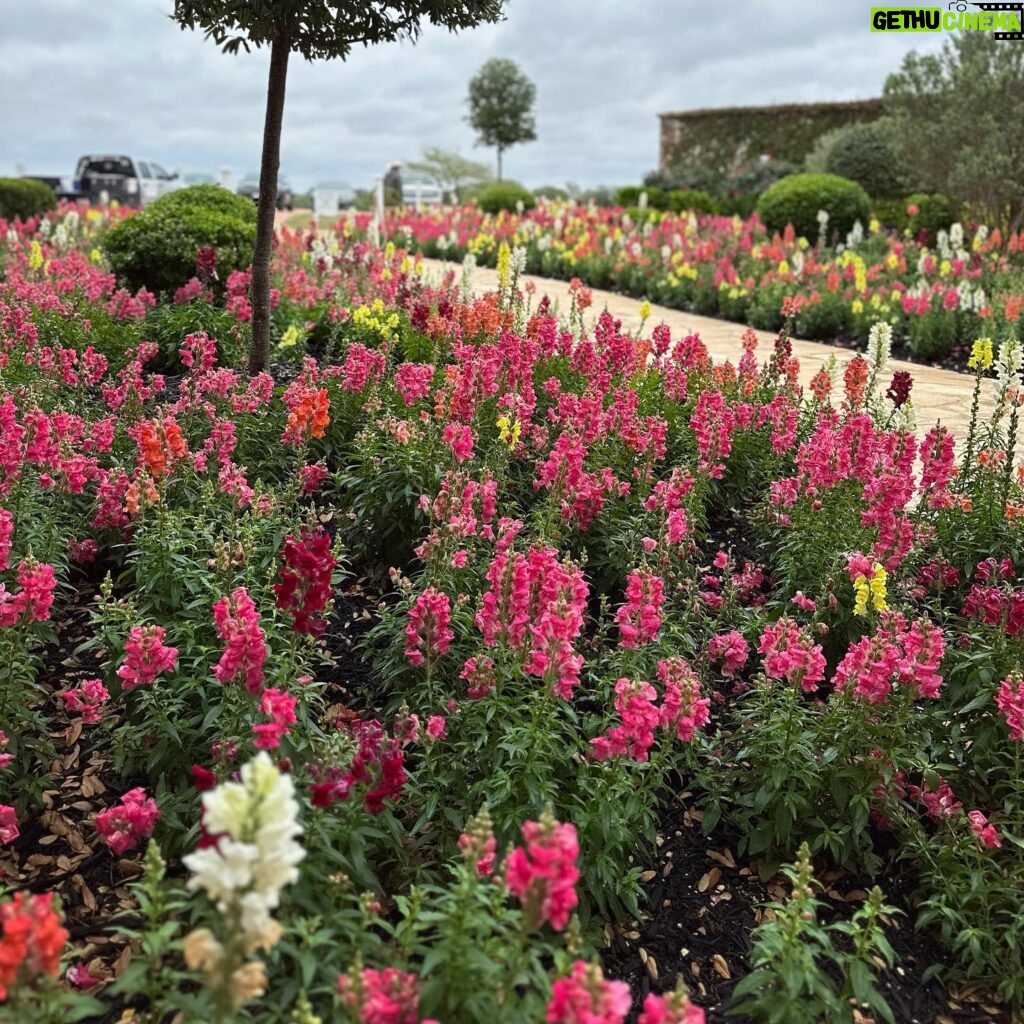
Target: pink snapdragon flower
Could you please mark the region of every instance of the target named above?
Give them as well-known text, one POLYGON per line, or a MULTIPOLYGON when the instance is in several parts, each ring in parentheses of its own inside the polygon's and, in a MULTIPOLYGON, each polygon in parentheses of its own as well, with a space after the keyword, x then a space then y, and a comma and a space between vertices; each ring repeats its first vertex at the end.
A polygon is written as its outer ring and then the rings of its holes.
POLYGON ((564 929, 577 903, 576 883, 580 875, 576 862, 579 850, 575 825, 558 823, 548 813, 536 822, 528 821, 521 826, 526 846, 513 848, 505 859, 504 880, 509 892, 523 904, 528 928, 535 929, 547 922, 557 931, 564 929))
POLYGON ((1008 726, 1010 739, 1017 741, 1024 741, 1024 674, 1020 670, 1016 670, 1006 677, 1001 683, 995 699, 999 711, 1004 718, 1008 726))
POLYGON ((448 595, 430 586, 419 595, 409 612, 405 633, 405 656, 414 668, 433 661, 447 652, 455 633, 450 629, 451 607, 448 595))
POLYGON ((83 680, 77 688, 60 691, 59 696, 63 702, 68 713, 77 713, 81 715, 83 724, 90 725, 97 724, 102 718, 104 705, 109 699, 110 695, 106 687, 100 679, 83 680))
POLYGON ((995 827, 989 823, 985 815, 979 809, 968 812, 967 816, 972 833, 978 838, 984 848, 991 849, 999 849, 1002 845, 995 827))
POLYGON ((676 739, 685 742, 691 741, 699 728, 707 724, 710 717, 710 699, 701 697, 699 680, 686 661, 679 656, 657 662, 657 676, 664 689, 663 701, 659 713, 659 726, 675 735, 676 739))
POLYGON ((163 643, 165 632, 163 626, 134 626, 130 628, 128 640, 125 645, 125 660, 116 673, 123 682, 122 687, 125 692, 129 692, 139 686, 153 684, 161 673, 173 670, 177 662, 178 649, 163 643))
POLYGON ((820 645, 814 643, 809 633, 792 620, 784 617, 765 627, 759 642, 759 651, 764 657, 764 670, 768 679, 777 679, 799 685, 804 692, 815 692, 818 683, 824 681, 825 658, 820 645))
POLYGON ((119 856, 134 848, 151 834, 160 815, 156 801, 147 797, 143 787, 137 787, 124 794, 120 804, 100 812, 96 818, 96 829, 110 849, 119 856))
POLYGON ((230 683, 241 677, 249 693, 256 694, 262 689, 265 677, 264 666, 268 653, 264 632, 259 624, 259 616, 254 602, 245 587, 238 587, 229 596, 220 598, 213 604, 213 618, 218 636, 225 642, 225 648, 213 672, 215 678, 222 683, 230 683))
POLYGON ((21 561, 17 568, 17 581, 21 589, 16 593, 10 595, 0 583, 0 626, 12 626, 18 623, 26 625, 49 620, 56 587, 55 571, 51 565, 28 558, 21 561))
POLYGON ((735 629, 712 637, 708 644, 707 653, 708 660, 713 663, 721 662, 720 671, 724 678, 731 679, 745 666, 749 658, 750 648, 743 636, 735 629))
POLYGON ((626 603, 617 610, 616 617, 620 635, 620 647, 634 649, 656 639, 662 622, 661 608, 664 601, 664 582, 661 577, 641 568, 630 573, 625 593, 626 603))
POLYGON ((15 809, 11 806, 0 803, 0 846, 12 844, 19 837, 20 833, 15 809))
POLYGON ((281 570, 281 581, 274 585, 277 608, 291 612, 294 630, 317 637, 321 636, 327 626, 323 616, 332 594, 332 577, 337 561, 333 555, 330 535, 318 524, 315 528, 303 528, 297 537, 290 535, 284 539, 284 564, 281 570))
POLYGON ((285 691, 275 688, 268 688, 261 694, 260 707, 261 713, 269 717, 271 721, 253 725, 252 730, 255 735, 254 744, 257 748, 269 750, 278 748, 282 738, 289 734, 289 726, 297 721, 295 710, 298 699, 285 691))
POLYGON ((637 1024, 705 1024, 705 1013, 701 1008, 693 1004, 682 990, 678 990, 663 996, 651 992, 646 996, 637 1024))
POLYGON ((546 1009, 546 1024, 622 1024, 631 1007, 632 1000, 629 986, 625 982, 605 979, 600 966, 576 960, 570 974, 555 981, 552 986, 552 994, 546 1009))
POLYGON ((592 755, 596 760, 608 760, 614 757, 625 756, 641 763, 647 761, 649 751, 655 740, 655 730, 659 723, 659 710, 655 705, 657 694, 653 686, 647 682, 622 678, 617 681, 615 706, 620 716, 622 724, 611 728, 603 735, 589 741, 593 748, 592 755))
POLYGON ((467 865, 472 866, 478 878, 492 875, 496 853, 496 842, 490 817, 485 806, 477 815, 472 818, 459 838, 458 847, 467 865))
MULTIPOLYGON (((379 971, 372 968, 363 968, 361 974, 356 975, 344 974, 338 977, 337 989, 344 1005, 355 1012, 355 1019, 361 1024, 420 1024, 418 1009, 419 995, 419 984, 417 975, 389 967, 379 971)), ((437 1024, 426 1021, 422 1024, 437 1024)))

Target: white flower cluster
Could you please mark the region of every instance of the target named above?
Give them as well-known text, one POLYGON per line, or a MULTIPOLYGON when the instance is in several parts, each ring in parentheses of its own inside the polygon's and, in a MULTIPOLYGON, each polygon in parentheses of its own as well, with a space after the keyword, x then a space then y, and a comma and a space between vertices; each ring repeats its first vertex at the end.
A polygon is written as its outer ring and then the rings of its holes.
POLYGON ((1000 393, 1004 392, 1008 387, 1017 387, 1021 385, 1020 373, 1024 358, 1021 343, 1014 335, 1001 343, 996 361, 997 382, 1000 393))
POLYGON ((299 879, 298 866, 306 852, 296 839, 302 830, 297 820, 299 808, 290 776, 281 773, 265 751, 241 768, 240 781, 225 782, 203 795, 203 822, 205 831, 217 841, 184 857, 182 862, 193 874, 188 888, 205 890, 222 914, 236 918, 249 946, 272 944, 279 931, 270 914, 279 904, 281 889, 299 879))
POLYGON ((864 229, 859 219, 854 224, 852 230, 848 233, 846 242, 847 248, 855 248, 863 242, 865 236, 864 229))
POLYGON ((870 328, 866 354, 866 360, 875 374, 882 373, 891 356, 892 333, 891 325, 883 321, 878 321, 870 328))

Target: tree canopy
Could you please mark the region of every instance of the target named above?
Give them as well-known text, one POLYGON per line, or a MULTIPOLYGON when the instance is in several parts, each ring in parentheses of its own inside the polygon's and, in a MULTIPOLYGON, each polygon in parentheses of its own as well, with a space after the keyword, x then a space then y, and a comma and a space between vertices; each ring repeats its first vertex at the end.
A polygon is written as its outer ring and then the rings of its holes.
POLYGON ((206 36, 230 53, 271 44, 282 37, 286 38, 290 49, 308 59, 345 58, 354 46, 417 38, 423 21, 454 31, 499 19, 503 0, 353 0, 332 3, 325 0, 175 0, 174 18, 183 27, 203 30, 206 36))
POLYGON ((491 172, 487 164, 472 160, 439 147, 425 147, 420 160, 407 162, 406 167, 411 172, 423 175, 436 183, 441 190, 458 196, 462 188, 468 185, 484 184, 490 180, 491 172))
POLYGON ((498 179, 501 180, 503 152, 511 146, 536 139, 536 124, 532 109, 536 93, 535 86, 522 72, 513 60, 502 58, 494 58, 485 63, 477 74, 470 80, 468 102, 470 111, 468 121, 478 134, 478 144, 495 147, 497 151, 498 179))
POLYGON ((332 3, 325 0, 175 0, 173 17, 183 28, 198 29, 229 54, 269 45, 270 57, 258 204, 256 240, 254 245, 250 294, 252 309, 252 346, 248 365, 251 373, 266 369, 270 346, 270 266, 278 185, 282 123, 289 53, 296 52, 309 60, 347 57, 353 47, 405 39, 416 40, 424 22, 453 31, 500 19, 504 0, 346 0, 332 3))
POLYGON ((928 190, 941 192, 968 205, 968 215, 991 225, 1019 229, 1024 219, 1024 47, 1017 43, 997 40, 986 32, 964 32, 949 38, 940 54, 908 53, 899 72, 890 75, 884 90, 885 108, 895 121, 894 140, 914 179, 928 190))

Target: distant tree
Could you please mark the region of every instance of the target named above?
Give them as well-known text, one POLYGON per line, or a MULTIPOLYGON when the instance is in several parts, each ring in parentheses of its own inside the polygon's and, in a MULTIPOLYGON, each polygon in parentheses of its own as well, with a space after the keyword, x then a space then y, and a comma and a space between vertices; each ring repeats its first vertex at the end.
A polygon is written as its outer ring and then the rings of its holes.
POLYGON ((963 32, 947 40, 941 53, 924 55, 912 52, 905 57, 900 71, 889 76, 884 89, 885 108, 895 121, 894 142, 916 184, 929 191, 940 192, 968 205, 970 218, 984 220, 990 225, 1019 230, 1024 222, 1024 46, 996 39, 989 33, 963 32))
POLYGON ((461 191, 465 186, 484 185, 491 179, 491 171, 486 164, 468 159, 457 153, 447 151, 439 147, 425 147, 420 160, 408 162, 406 166, 410 172, 420 174, 432 181, 444 192, 450 193, 457 199, 461 199, 461 191))
POLYGON ((228 54, 269 45, 270 62, 261 169, 256 240, 254 246, 251 288, 253 340, 249 363, 251 373, 265 369, 269 356, 270 318, 270 269, 277 190, 282 122, 289 54, 294 50, 308 60, 347 57, 353 47, 405 39, 416 40, 424 21, 453 31, 500 19, 503 0, 275 0, 175 0, 173 17, 183 28, 200 29, 228 54))
POLYGON ((477 144, 497 147, 497 179, 502 179, 502 156, 505 150, 516 144, 536 140, 536 125, 532 109, 536 93, 535 86, 520 70, 514 61, 502 58, 494 58, 485 63, 478 73, 470 80, 468 101, 470 113, 467 119, 478 134, 477 144))

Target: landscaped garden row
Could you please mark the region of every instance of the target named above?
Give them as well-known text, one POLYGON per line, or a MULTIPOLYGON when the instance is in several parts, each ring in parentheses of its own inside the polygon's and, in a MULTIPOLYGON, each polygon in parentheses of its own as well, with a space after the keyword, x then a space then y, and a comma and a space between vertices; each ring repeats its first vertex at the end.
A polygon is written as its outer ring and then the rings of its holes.
POLYGON ((891 325, 897 352, 922 361, 946 361, 963 367, 973 339, 988 335, 998 342, 1020 331, 1024 299, 1024 237, 953 225, 948 232, 897 233, 882 230, 874 219, 837 235, 823 217, 819 234, 835 246, 819 244, 819 236, 803 237, 790 228, 774 233, 766 230, 756 214, 746 219, 685 212, 678 213, 542 202, 531 211, 484 214, 475 206, 419 211, 388 211, 386 237, 430 256, 461 261, 467 254, 493 267, 501 242, 524 248, 527 272, 563 279, 578 278, 590 287, 614 290, 669 306, 773 330, 781 328, 784 297, 798 303, 794 328, 799 338, 866 344, 871 326, 880 320, 891 325))
MULTIPOLYGON (((69 210, 0 230, 0 1020, 366 1021, 661 1022, 717 1020, 729 995, 701 976, 661 976, 646 958, 646 990, 630 990, 601 951, 613 922, 639 918, 662 818, 678 802, 756 878, 789 878, 753 933, 733 998, 741 1020, 851 1020, 855 1006, 890 1020, 878 976, 895 958, 887 939, 897 912, 945 947, 946 979, 1012 1005, 1024 1000, 1024 813, 1020 755, 1024 732, 1024 482, 1014 464, 1021 400, 1020 345, 979 336, 970 355, 976 388, 1000 393, 991 422, 975 422, 960 464, 943 427, 918 440, 908 427, 913 381, 886 371, 892 332, 884 322, 872 329, 868 351, 801 390, 785 330, 769 352, 748 332, 739 365, 714 365, 698 336, 631 338, 607 314, 584 330, 585 287, 563 321, 517 287, 523 255, 496 245, 500 291, 478 298, 423 284, 413 255, 343 236, 280 232, 275 257, 273 374, 237 371, 249 335, 248 273, 202 247, 189 280, 128 291, 107 268, 105 213, 69 210), (814 875, 871 879, 838 921, 825 913, 814 875), (354 619, 365 622, 359 657, 342 641, 354 619)), ((757 226, 713 221, 725 255, 757 237, 757 226)), ((577 265, 604 245, 579 236, 577 265)), ((1011 257, 980 246, 983 267, 1011 257)), ((533 237, 525 262, 546 252, 533 237)))

